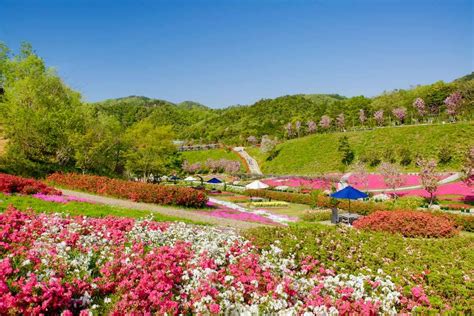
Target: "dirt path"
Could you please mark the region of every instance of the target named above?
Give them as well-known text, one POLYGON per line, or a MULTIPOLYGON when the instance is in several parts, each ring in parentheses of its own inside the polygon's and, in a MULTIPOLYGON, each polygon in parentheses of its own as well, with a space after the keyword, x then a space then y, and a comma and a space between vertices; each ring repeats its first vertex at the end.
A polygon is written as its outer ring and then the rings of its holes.
POLYGON ((144 210, 159 213, 165 215, 174 216, 182 218, 206 223, 223 227, 231 227, 239 230, 243 230, 256 227, 265 226, 262 224, 251 222, 247 222, 230 219, 213 217, 211 216, 196 213, 192 211, 170 207, 166 207, 154 204, 135 202, 132 201, 96 195, 82 192, 63 189, 59 189, 66 195, 72 195, 80 198, 84 198, 94 202, 108 205, 131 209, 144 210))

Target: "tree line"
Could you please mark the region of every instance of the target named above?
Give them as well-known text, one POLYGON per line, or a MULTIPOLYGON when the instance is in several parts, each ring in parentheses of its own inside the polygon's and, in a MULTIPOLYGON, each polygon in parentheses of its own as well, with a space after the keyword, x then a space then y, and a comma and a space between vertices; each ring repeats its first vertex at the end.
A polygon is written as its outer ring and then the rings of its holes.
POLYGON ((39 176, 56 171, 80 170, 85 173, 92 173, 104 175, 125 175, 145 177, 152 173, 161 174, 180 169, 182 162, 176 147, 173 143, 175 136, 171 126, 160 124, 151 117, 144 115, 142 119, 129 122, 120 121, 117 116, 83 102, 79 93, 68 87, 54 71, 46 66, 44 60, 37 55, 29 44, 23 44, 19 53, 13 54, 3 43, 0 47, 0 86, 2 90, 0 97, 0 126, 4 136, 8 141, 5 154, 0 159, 0 170, 27 175, 39 176))

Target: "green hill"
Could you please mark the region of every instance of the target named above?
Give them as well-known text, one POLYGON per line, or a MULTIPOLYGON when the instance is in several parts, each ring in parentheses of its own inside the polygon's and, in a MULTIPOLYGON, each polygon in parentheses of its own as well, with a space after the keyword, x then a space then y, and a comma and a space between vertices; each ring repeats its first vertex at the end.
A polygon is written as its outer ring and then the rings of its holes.
POLYGON ((230 160, 241 161, 239 156, 233 151, 228 151, 224 149, 209 149, 211 150, 190 151, 182 152, 183 160, 187 160, 190 163, 202 162, 203 163, 208 159, 212 159, 216 160, 223 159, 230 160))
POLYGON ((260 153, 257 148, 249 148, 248 152, 257 159, 263 172, 269 174, 315 175, 323 172, 342 171, 341 155, 338 151, 338 142, 340 137, 347 136, 351 147, 355 153, 356 159, 371 159, 378 156, 381 160, 388 160, 384 157, 393 156, 396 161, 400 163, 400 149, 409 149, 412 162, 404 168, 408 171, 416 170, 415 161, 417 155, 433 157, 438 160, 438 153, 443 147, 452 156, 451 161, 444 164, 439 164, 440 170, 459 170, 464 154, 469 146, 474 146, 474 123, 460 123, 456 124, 406 126, 387 128, 382 128, 366 131, 340 133, 320 134, 287 141, 277 145, 273 159, 260 153))
POLYGON ((440 81, 427 85, 414 86, 407 89, 398 89, 387 91, 373 97, 357 96, 348 98, 337 94, 302 94, 281 96, 273 99, 262 99, 251 105, 240 105, 219 109, 213 109, 193 101, 186 101, 176 104, 165 100, 153 99, 141 96, 132 96, 92 103, 96 110, 116 117, 125 128, 145 118, 150 118, 156 125, 171 125, 177 138, 184 140, 193 140, 203 143, 214 143, 218 142, 231 145, 242 145, 250 135, 259 138, 266 134, 281 139, 307 135, 308 131, 307 125, 311 121, 319 123, 323 116, 328 116, 332 119, 328 130, 318 129, 317 133, 340 130, 341 126, 336 123, 336 118, 343 116, 343 129, 352 130, 361 128, 360 111, 364 111, 365 120, 363 125, 373 127, 380 124, 386 126, 394 125, 398 120, 393 111, 401 108, 405 111, 404 124, 416 124, 420 121, 432 120, 436 122, 448 121, 452 118, 447 113, 445 99, 454 92, 461 92, 462 100, 457 113, 458 118, 465 120, 474 120, 474 86, 473 73, 448 83, 440 81), (413 103, 418 98, 422 98, 425 105, 425 115, 421 118, 413 103), (374 117, 375 113, 383 111, 383 122, 376 122, 374 117), (288 123, 292 123, 293 132, 289 136, 285 128, 288 123), (298 121, 301 126, 297 134, 294 129, 298 121))

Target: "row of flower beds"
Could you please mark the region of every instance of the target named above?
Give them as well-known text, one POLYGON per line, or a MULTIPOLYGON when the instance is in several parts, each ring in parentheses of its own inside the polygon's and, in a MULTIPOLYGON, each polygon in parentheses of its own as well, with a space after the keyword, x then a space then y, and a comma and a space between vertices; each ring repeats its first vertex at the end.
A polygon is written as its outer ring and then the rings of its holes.
POLYGON ((337 273, 309 257, 299 260, 284 254, 275 244, 264 250, 257 248, 249 241, 228 230, 182 224, 166 224, 143 220, 122 219, 110 217, 99 219, 28 213, 9 208, 0 218, 0 314, 37 314, 88 315, 91 311, 97 314, 156 314, 160 315, 197 314, 301 314, 308 312, 319 314, 351 314, 370 315, 409 312, 422 308, 429 308, 431 304, 422 287, 414 286, 402 295, 402 289, 391 281, 390 277, 380 272, 363 274, 337 273))
POLYGON ((47 178, 47 182, 57 185, 72 189, 81 190, 98 194, 128 199, 139 202, 154 203, 164 205, 173 205, 198 208, 204 207, 208 200, 207 196, 204 192, 190 188, 173 186, 168 186, 115 179, 106 177, 73 173, 54 173, 47 178))
POLYGON ((364 229, 376 231, 383 231, 393 233, 399 233, 406 237, 419 237, 430 238, 451 237, 458 234, 454 221, 446 217, 440 216, 436 216, 430 213, 421 211, 377 211, 354 222, 353 226, 359 229, 364 229))
POLYGON ((40 181, 32 179, 26 178, 21 177, 8 174, 0 173, 0 192, 9 194, 16 193, 28 195, 38 194, 49 195, 61 195, 61 191, 59 191, 53 188, 48 186, 44 183, 40 181))
MULTIPOLYGON (((283 192, 268 190, 247 190, 243 193, 249 196, 266 198, 269 199, 309 205, 313 207, 322 208, 330 208, 334 206, 334 201, 328 197, 322 194, 307 194, 283 192)), ((343 200, 337 200, 337 208, 362 215, 367 215, 379 211, 387 211, 385 210, 395 211, 392 203, 365 201, 351 201, 349 208, 349 201, 343 200)), ((453 214, 442 212, 430 212, 430 214, 437 216, 450 218, 454 222, 457 229, 470 232, 474 232, 474 216, 469 215, 453 214)))

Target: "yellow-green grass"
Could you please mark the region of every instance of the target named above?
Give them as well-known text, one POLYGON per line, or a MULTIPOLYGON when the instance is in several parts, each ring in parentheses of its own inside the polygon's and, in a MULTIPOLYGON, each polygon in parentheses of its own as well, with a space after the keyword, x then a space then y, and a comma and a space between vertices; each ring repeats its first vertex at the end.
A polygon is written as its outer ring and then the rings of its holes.
POLYGON ((11 205, 20 210, 24 210, 31 209, 39 213, 63 213, 75 216, 79 215, 84 216, 101 218, 106 216, 110 216, 134 218, 143 218, 151 216, 153 220, 163 222, 177 222, 175 221, 197 224, 203 224, 203 223, 177 217, 165 215, 150 211, 124 208, 114 206, 110 206, 102 204, 96 204, 84 202, 70 202, 66 204, 46 201, 29 196, 13 195, 7 195, 0 193, 0 213, 5 211, 8 206, 11 205))
POLYGON ((182 153, 183 159, 188 161, 189 163, 204 162, 208 159, 212 159, 216 160, 223 159, 231 160, 240 161, 239 157, 236 153, 232 151, 228 151, 224 149, 209 149, 211 150, 188 151, 182 153))
MULTIPOLYGON (((382 128, 366 131, 320 134, 290 140, 280 144, 276 148, 277 155, 271 160, 264 156, 255 148, 249 148, 247 152, 254 155, 264 173, 269 174, 315 175, 326 172, 343 171, 344 167, 341 161, 341 155, 338 151, 338 141, 343 136, 348 136, 350 147, 354 150, 356 160, 362 156, 370 155, 375 152, 382 156, 384 152, 390 149, 394 151, 397 161, 400 161, 399 152, 402 148, 410 149, 413 163, 405 167, 405 171, 416 171, 415 158, 417 154, 426 157, 438 158, 438 153, 442 147, 448 148, 452 154, 452 160, 446 164, 439 164, 439 170, 460 170, 466 152, 469 147, 474 145, 474 122, 453 124, 409 126, 382 128)), ((377 169, 373 166, 372 170, 377 169)))

